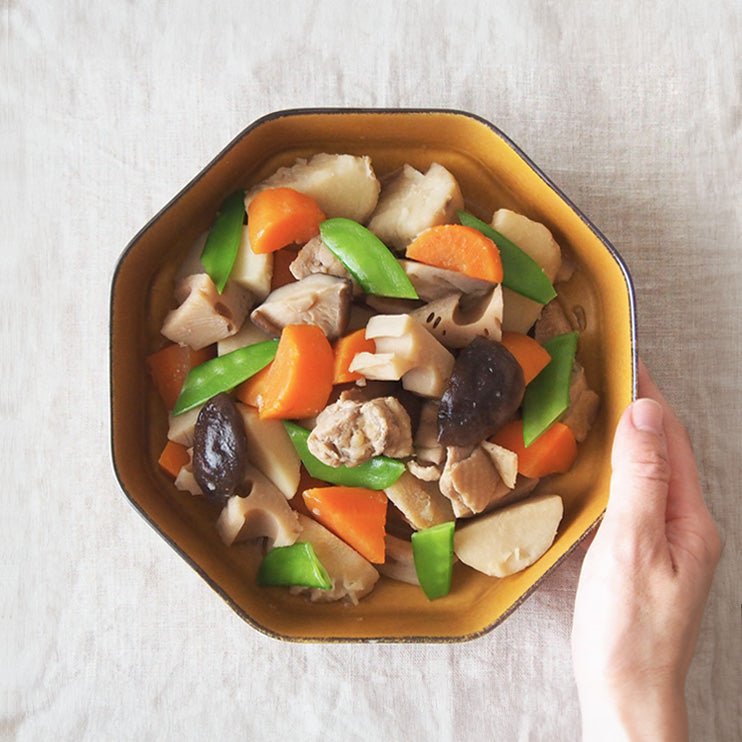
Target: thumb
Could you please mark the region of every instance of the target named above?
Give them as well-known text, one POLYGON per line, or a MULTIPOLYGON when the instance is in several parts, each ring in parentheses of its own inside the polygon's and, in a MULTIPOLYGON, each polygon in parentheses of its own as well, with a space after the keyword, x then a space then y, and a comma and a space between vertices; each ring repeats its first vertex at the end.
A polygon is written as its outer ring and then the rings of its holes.
POLYGON ((655 540, 658 534, 664 535, 667 500, 671 470, 663 425, 663 409, 657 402, 648 398, 640 398, 626 409, 618 424, 613 444, 612 459, 613 470, 609 500, 604 520, 611 521, 627 537, 644 535, 655 540))

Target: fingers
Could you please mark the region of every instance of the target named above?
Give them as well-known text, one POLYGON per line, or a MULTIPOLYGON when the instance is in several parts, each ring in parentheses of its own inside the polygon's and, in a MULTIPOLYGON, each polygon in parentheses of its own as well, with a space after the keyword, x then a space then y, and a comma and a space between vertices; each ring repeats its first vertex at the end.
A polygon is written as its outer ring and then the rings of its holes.
POLYGON ((690 439, 685 428, 651 378, 645 365, 639 361, 639 392, 655 400, 662 406, 669 459, 671 466, 671 475, 665 516, 669 541, 684 543, 684 548, 695 553, 702 562, 713 567, 718 561, 721 549, 720 535, 705 503, 697 465, 690 439), (697 540, 691 542, 688 537, 691 533, 700 539, 700 546, 697 540))
POLYGON ((672 465, 672 489, 674 498, 671 507, 705 509, 696 460, 687 431, 659 389, 651 378, 645 364, 639 360, 639 393, 658 402, 662 407, 669 459, 672 465))
POLYGON ((612 458, 613 471, 610 495, 604 522, 611 523, 622 531, 627 537, 631 534, 639 538, 646 536, 652 539, 664 534, 666 508, 671 471, 667 445, 664 432, 664 409, 656 400, 641 397, 627 408, 619 421, 614 440, 612 458))

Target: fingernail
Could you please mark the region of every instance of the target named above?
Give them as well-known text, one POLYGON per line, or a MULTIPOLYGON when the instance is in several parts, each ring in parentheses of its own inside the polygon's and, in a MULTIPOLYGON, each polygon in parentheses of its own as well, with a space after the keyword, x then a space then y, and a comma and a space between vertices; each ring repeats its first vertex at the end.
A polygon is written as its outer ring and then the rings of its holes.
POLYGON ((660 435, 663 431, 663 412, 661 406, 655 400, 647 398, 642 398, 635 401, 632 407, 632 422, 635 428, 639 430, 651 432, 660 435))

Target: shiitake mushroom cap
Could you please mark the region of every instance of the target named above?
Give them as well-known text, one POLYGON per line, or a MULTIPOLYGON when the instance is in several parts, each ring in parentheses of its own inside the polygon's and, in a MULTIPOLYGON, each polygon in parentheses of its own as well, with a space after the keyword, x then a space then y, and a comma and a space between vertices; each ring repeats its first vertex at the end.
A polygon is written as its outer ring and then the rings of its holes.
POLYGON ((500 343, 490 338, 477 337, 462 350, 457 359, 440 403, 438 418, 438 441, 445 446, 472 446, 496 433, 510 421, 522 402, 525 389, 524 375, 521 366, 509 351, 500 343))
POLYGON ((207 499, 222 506, 230 496, 235 494, 244 477, 247 455, 247 440, 243 419, 231 397, 226 393, 219 393, 206 402, 199 413, 195 426, 192 464, 194 477, 207 499))

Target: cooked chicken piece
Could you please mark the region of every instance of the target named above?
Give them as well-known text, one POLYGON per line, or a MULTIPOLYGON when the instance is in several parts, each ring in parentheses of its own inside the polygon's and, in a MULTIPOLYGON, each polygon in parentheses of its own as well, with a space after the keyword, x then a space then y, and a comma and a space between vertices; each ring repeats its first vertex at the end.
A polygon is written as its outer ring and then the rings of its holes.
POLYGON ((351 275, 344 265, 324 243, 318 234, 306 243, 299 251, 296 257, 289 266, 289 270, 294 277, 299 280, 316 273, 321 273, 353 280, 351 275))
POLYGON ((291 594, 304 594, 313 602, 330 602, 345 600, 355 605, 372 590, 379 578, 379 573, 366 559, 322 525, 305 515, 298 514, 301 531, 297 540, 311 544, 317 557, 328 573, 333 585, 331 589, 327 590, 297 586, 289 587, 291 594))
POLYGON ((479 444, 473 449, 451 446, 447 447, 446 463, 439 483, 440 491, 451 500, 454 515, 458 518, 471 516, 485 511, 509 494, 510 490, 500 477, 490 456, 479 444))
POLYGON ((222 294, 219 293, 211 278, 205 273, 190 275, 178 284, 175 291, 175 298, 179 306, 166 315, 161 332, 167 338, 182 345, 187 345, 196 350, 216 342, 236 333, 240 328, 253 301, 253 295, 233 281, 228 281, 222 294))
POLYGON ((456 212, 464 206, 461 189, 453 176, 444 166, 432 162, 425 175, 406 163, 396 175, 383 185, 377 206, 370 218, 368 226, 386 245, 401 252, 422 231, 433 226, 456 221, 456 212))
POLYGON ((251 292, 257 300, 262 300, 270 293, 273 274, 274 258, 274 253, 258 254, 254 253, 250 246, 248 229, 245 224, 242 229, 239 248, 229 277, 251 292))
POLYGON ((586 437, 595 420, 600 403, 600 398, 598 394, 588 387, 584 367, 576 361, 573 367, 570 385, 570 398, 569 407, 561 417, 560 421, 571 429, 577 441, 582 442, 586 437))
POLYGON ((413 476, 422 481, 427 482, 438 482, 442 473, 442 461, 437 463, 429 462, 423 460, 411 459, 406 464, 407 469, 413 476))
POLYGON ((317 415, 316 424, 308 437, 308 446, 311 453, 328 466, 355 466, 381 454, 396 458, 410 455, 412 451, 411 424, 408 413, 395 397, 383 397, 364 402, 342 399, 328 406, 317 415))
POLYGON ((301 530, 297 512, 292 509, 284 496, 269 479, 252 466, 248 465, 246 471, 242 489, 249 493, 244 497, 236 495, 229 498, 221 512, 216 524, 217 530, 223 542, 228 546, 241 541, 259 538, 268 538, 270 548, 294 544, 301 530))
POLYGON ((542 344, 547 340, 551 338, 571 331, 574 329, 567 316, 558 299, 554 299, 543 307, 540 317, 536 323, 534 331, 534 337, 538 342, 542 344))
MULTIPOLYGON (((525 252, 541 266, 550 281, 554 282, 562 262, 561 250, 550 232, 543 224, 506 209, 501 209, 495 212, 491 223, 493 228, 509 239, 525 252)), ((541 312, 542 305, 507 288, 503 292, 504 305, 503 330, 526 333, 538 318, 541 312)))
POLYGON ((349 366, 351 371, 357 371, 369 379, 394 380, 402 379, 403 388, 428 398, 440 398, 453 368, 454 356, 443 346, 417 321, 408 314, 398 315, 376 315, 369 320, 366 330, 366 337, 375 340, 375 353, 362 352, 357 354, 349 366))
POLYGON ((385 562, 377 566, 380 573, 388 578, 414 585, 419 585, 419 581, 414 564, 412 546, 410 541, 387 534, 385 540, 385 562))
POLYGON ((491 282, 468 276, 458 271, 432 266, 415 261, 400 259, 400 264, 413 285, 420 299, 428 302, 440 299, 452 293, 459 292, 464 294, 487 291, 494 286, 491 282))
POLYGON ((500 477, 507 487, 512 489, 515 485, 518 472, 518 455, 514 452, 494 443, 485 440, 480 444, 485 451, 490 457, 500 477))
POLYGON ((442 523, 454 520, 454 513, 451 502, 442 495, 436 483, 419 480, 406 470, 397 481, 384 490, 388 498, 401 512, 408 523, 416 530, 424 529, 442 523))
POLYGON ((482 336, 499 341, 501 337, 501 329, 503 309, 502 290, 500 285, 496 285, 484 292, 473 294, 455 293, 429 303, 411 312, 411 316, 419 321, 440 343, 449 348, 465 348, 475 337, 482 336))
POLYGON ((253 310, 250 317, 254 324, 272 336, 279 337, 283 328, 288 325, 297 324, 314 324, 320 327, 331 342, 339 338, 346 330, 349 321, 352 290, 350 280, 324 274, 313 274, 301 280, 284 285, 270 293, 263 303, 253 310))
POLYGON ((373 170, 370 157, 345 154, 320 153, 309 159, 297 159, 293 166, 280 168, 271 176, 249 191, 245 199, 246 208, 258 192, 267 188, 289 187, 306 194, 315 199, 327 217, 346 217, 364 224, 378 203, 380 184, 373 170))
POLYGON ((243 419, 247 441, 247 459, 280 490, 287 500, 293 498, 299 487, 301 460, 281 420, 260 418, 256 408, 237 403, 236 406, 243 419))

